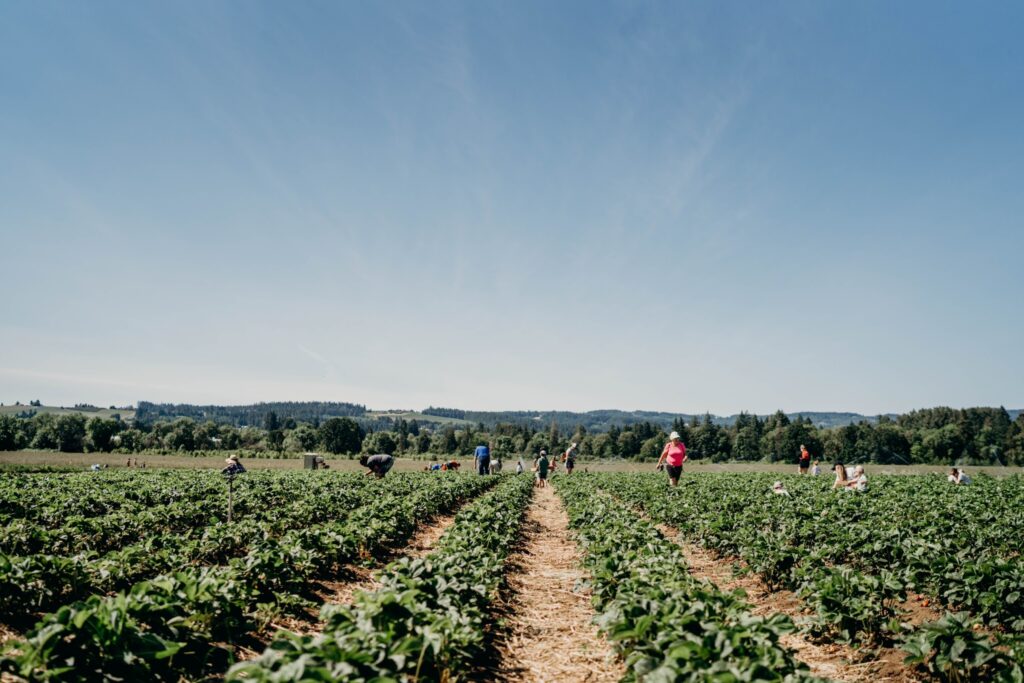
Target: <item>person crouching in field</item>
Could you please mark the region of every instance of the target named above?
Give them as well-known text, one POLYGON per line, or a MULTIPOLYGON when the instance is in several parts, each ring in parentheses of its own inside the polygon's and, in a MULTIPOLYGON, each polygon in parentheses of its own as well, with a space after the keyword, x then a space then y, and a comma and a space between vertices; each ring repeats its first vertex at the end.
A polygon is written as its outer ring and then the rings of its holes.
POLYGON ((961 469, 953 467, 950 472, 947 478, 948 481, 956 485, 969 485, 971 481, 970 477, 961 469))
POLYGON ((847 485, 848 490, 857 491, 866 491, 868 481, 863 465, 857 465, 854 471, 853 476, 848 482, 847 485))
POLYGON ((546 486, 546 481, 548 477, 549 463, 546 452, 545 450, 541 450, 539 455, 535 460, 533 469, 536 474, 536 479, 535 486, 538 486, 542 488, 546 486))
POLYGON ((683 464, 687 458, 685 445, 682 443, 680 435, 674 430, 670 435, 670 440, 664 447, 658 462, 658 470, 664 465, 668 473, 670 485, 676 486, 683 470, 683 464))
POLYGON ((388 454, 377 454, 369 456, 363 454, 358 461, 360 465, 370 469, 366 474, 368 476, 372 475, 379 479, 384 477, 393 466, 395 461, 394 457, 388 454))

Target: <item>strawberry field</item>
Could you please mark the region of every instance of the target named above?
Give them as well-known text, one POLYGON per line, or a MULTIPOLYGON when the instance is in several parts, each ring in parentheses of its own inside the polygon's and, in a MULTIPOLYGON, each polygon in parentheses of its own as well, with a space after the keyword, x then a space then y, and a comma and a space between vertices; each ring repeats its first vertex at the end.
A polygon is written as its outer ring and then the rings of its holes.
MULTIPOLYGON (((573 647, 505 643, 511 621, 555 575, 523 562, 523 544, 568 543, 585 580, 552 589, 583 597, 567 604, 605 647, 599 670, 580 671, 575 681, 820 681, 821 669, 809 666, 796 642, 836 645, 852 667, 834 670, 840 680, 873 680, 856 662, 889 656, 891 680, 1024 680, 1024 561, 1021 556, 1024 479, 978 477, 971 487, 950 486, 943 477, 874 477, 864 493, 832 492, 830 478, 788 477, 786 496, 772 494, 771 475, 705 474, 687 477, 674 489, 656 474, 556 474, 552 488, 534 489, 530 476, 482 476, 396 472, 381 480, 337 472, 250 472, 234 483, 232 522, 227 521, 227 483, 211 472, 160 471, 83 474, 15 474, 0 482, 0 622, 7 637, 0 660, 4 677, 14 680, 327 681, 542 680, 529 674, 530 657, 573 656, 573 647), (763 588, 767 597, 754 598, 704 577, 690 562, 694 552, 708 552, 763 588), (354 567, 373 568, 374 584, 341 601, 325 600, 324 582, 345 583, 354 567), (536 509, 543 500, 564 520, 559 539, 537 537, 536 509), (422 557, 407 553, 411 538, 444 516, 445 530, 422 557), (772 606, 772 594, 797 596, 800 609, 782 614, 772 606), (508 575, 532 570, 511 591, 508 575)), ((535 606, 558 634, 565 614, 535 606)))

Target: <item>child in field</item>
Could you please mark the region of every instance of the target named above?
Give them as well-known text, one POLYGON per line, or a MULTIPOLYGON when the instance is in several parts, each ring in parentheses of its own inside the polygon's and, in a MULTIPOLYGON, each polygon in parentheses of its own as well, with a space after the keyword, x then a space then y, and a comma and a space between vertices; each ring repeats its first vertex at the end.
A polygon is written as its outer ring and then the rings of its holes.
POLYGON ((815 460, 811 471, 812 476, 819 476, 821 473, 821 469, 819 463, 819 461, 815 460))
POLYGON ((773 485, 772 489, 774 494, 779 495, 786 496, 790 496, 789 492, 785 489, 781 481, 776 481, 773 485))

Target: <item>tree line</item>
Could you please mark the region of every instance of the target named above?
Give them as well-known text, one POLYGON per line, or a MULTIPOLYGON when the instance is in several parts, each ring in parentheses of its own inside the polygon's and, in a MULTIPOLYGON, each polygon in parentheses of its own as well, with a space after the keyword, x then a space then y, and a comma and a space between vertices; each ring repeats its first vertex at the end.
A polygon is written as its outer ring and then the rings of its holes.
POLYGON ((557 422, 541 427, 519 423, 429 428, 413 420, 388 420, 386 429, 368 429, 351 417, 335 417, 319 422, 305 422, 267 410, 257 426, 240 427, 208 420, 201 422, 186 417, 149 424, 73 414, 64 415, 38 414, 28 418, 0 414, 0 450, 43 449, 70 452, 122 452, 267 451, 283 455, 313 451, 335 454, 384 453, 407 455, 468 456, 478 443, 490 443, 494 451, 506 457, 531 456, 543 449, 555 454, 576 441, 581 458, 657 459, 670 431, 679 431, 692 460, 794 462, 801 445, 806 445, 813 457, 826 461, 902 464, 949 464, 954 463, 1024 465, 1024 413, 1013 420, 1004 408, 951 409, 939 407, 831 428, 819 428, 807 417, 791 418, 781 411, 764 418, 741 412, 732 425, 720 425, 710 416, 675 419, 668 429, 645 420, 621 428, 613 424, 604 432, 591 432, 582 424, 564 430, 557 422))
POLYGON ((146 401, 139 401, 134 420, 139 424, 153 424, 160 421, 167 421, 185 417, 201 422, 211 421, 218 424, 228 424, 236 426, 260 426, 266 415, 272 412, 279 415, 286 415, 299 422, 318 423, 331 417, 361 417, 368 411, 365 405, 342 402, 278 402, 236 406, 199 405, 185 404, 158 404, 146 401))

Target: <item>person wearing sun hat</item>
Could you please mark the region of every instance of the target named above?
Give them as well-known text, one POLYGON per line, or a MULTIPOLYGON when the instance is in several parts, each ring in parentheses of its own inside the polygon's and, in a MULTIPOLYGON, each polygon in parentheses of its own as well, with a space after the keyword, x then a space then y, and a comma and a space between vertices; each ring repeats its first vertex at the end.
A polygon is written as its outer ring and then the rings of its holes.
POLYGON ((563 462, 565 463, 566 473, 571 474, 574 468, 576 456, 578 452, 578 445, 576 442, 572 442, 570 446, 563 455, 563 462))
POLYGON ((241 464, 237 455, 232 454, 224 461, 229 465, 222 470, 222 474, 231 475, 241 474, 246 472, 245 468, 241 464))
POLYGON ((682 443, 681 438, 678 432, 672 431, 669 438, 669 442, 664 447, 658 462, 658 470, 664 464, 668 474, 671 486, 676 486, 682 473, 683 464, 687 458, 685 445, 682 443))

